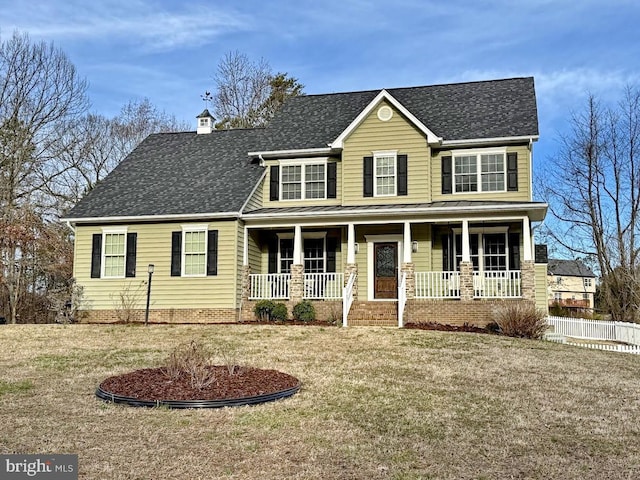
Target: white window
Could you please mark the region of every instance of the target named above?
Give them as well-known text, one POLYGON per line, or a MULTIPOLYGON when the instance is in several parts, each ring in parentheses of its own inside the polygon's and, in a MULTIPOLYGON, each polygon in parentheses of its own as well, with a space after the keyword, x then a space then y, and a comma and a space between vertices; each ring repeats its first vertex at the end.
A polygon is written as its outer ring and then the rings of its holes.
POLYGON ((182 261, 183 269, 183 276, 202 276, 206 275, 207 230, 206 226, 201 228, 192 228, 183 230, 183 257, 182 261))
MULTIPOLYGON (((508 251, 507 232, 488 233, 469 233, 469 240, 470 258, 475 271, 504 271, 513 267, 508 264, 508 251)), ((462 260, 462 235, 458 232, 455 236, 455 268, 459 270, 459 265, 462 260)))
POLYGON ((281 164, 280 184, 281 200, 326 199, 326 163, 300 163, 296 164, 281 164))
MULTIPOLYGON (((319 234, 309 233, 310 237, 303 238, 303 243, 304 269, 305 273, 324 273, 326 270, 326 253, 325 234, 323 232, 319 234)), ((290 273, 293 262, 294 239, 287 235, 280 238, 279 245, 279 273, 290 273)))
POLYGON ((590 278, 585 278, 583 279, 584 283, 584 287, 591 287, 592 285, 592 279, 590 278))
POLYGON ((396 196, 397 174, 397 157, 396 152, 379 152, 374 154, 374 196, 396 196))
POLYGON ((504 151, 497 152, 494 151, 490 152, 460 152, 454 156, 454 175, 455 193, 505 191, 505 178, 506 164, 505 159, 506 155, 504 151))
POLYGON ((583 295, 583 300, 587 300, 587 302, 590 298, 589 299, 589 295, 590 294, 586 293, 581 294, 583 295))
POLYGON ((554 299, 557 301, 561 301, 562 299, 562 293, 558 292, 557 291, 554 295, 554 299))
POLYGON ((102 278, 123 278, 125 274, 126 242, 126 231, 117 231, 112 232, 106 231, 103 234, 103 259, 102 263, 103 267, 102 278))

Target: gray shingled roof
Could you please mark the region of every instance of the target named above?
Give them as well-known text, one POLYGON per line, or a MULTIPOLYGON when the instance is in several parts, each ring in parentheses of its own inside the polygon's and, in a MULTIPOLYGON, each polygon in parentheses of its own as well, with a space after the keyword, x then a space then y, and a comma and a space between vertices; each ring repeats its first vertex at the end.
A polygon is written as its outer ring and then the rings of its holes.
MULTIPOLYGON (((150 135, 104 180, 69 212, 67 218, 76 219, 80 218, 239 212, 262 173, 262 168, 248 160, 247 153, 253 151, 323 148, 339 136, 381 90, 302 96, 290 99, 265 129, 227 130, 198 135, 194 132, 150 135)), ((532 77, 501 80, 393 89, 387 90, 432 131, 446 140, 538 135, 536 100, 532 77)))
POLYGON ((595 278, 595 274, 579 260, 549 259, 547 269, 549 275, 564 276, 589 277, 595 278))
POLYGON ((248 197, 262 174, 263 168, 249 162, 247 152, 256 148, 262 129, 214 131, 210 134, 198 134, 194 132, 153 134, 148 137, 115 169, 69 212, 68 218, 156 215, 238 212, 248 197))
MULTIPOLYGON (((538 136, 537 111, 533 77, 404 88, 392 88, 386 90, 432 131, 445 140, 455 140, 517 136, 538 136)), ((325 147, 339 136, 381 90, 302 96, 290 99, 265 130, 270 150, 280 150, 325 147)))

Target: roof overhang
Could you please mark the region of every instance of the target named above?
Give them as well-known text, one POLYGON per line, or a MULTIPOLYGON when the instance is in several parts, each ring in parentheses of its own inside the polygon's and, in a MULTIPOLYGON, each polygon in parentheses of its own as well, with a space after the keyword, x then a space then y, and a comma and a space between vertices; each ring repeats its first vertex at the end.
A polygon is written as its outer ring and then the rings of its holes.
POLYGON ((73 225, 90 224, 110 224, 133 223, 165 222, 178 221, 200 220, 209 219, 213 220, 230 219, 237 219, 241 216, 239 212, 218 212, 216 213, 177 214, 157 215, 121 216, 97 217, 74 217, 62 218, 59 220, 73 225))
POLYGON ((356 129, 381 101, 385 100, 392 105, 399 111, 425 135, 429 144, 436 144, 442 142, 442 138, 436 135, 386 90, 383 89, 360 113, 334 141, 328 145, 335 149, 343 149, 345 139, 356 129))
POLYGON ((339 150, 334 149, 330 147, 322 147, 320 148, 300 149, 284 150, 258 151, 248 152, 248 156, 252 158, 261 158, 265 159, 274 158, 291 158, 338 154, 339 150))
POLYGON ((460 220, 472 215, 481 219, 492 220, 508 218, 521 218, 526 215, 531 221, 538 222, 543 220, 547 212, 548 204, 535 202, 514 202, 502 205, 486 205, 452 206, 435 207, 430 205, 406 207, 370 208, 348 208, 323 210, 311 209, 296 211, 278 212, 277 210, 266 212, 246 213, 241 216, 244 221, 269 221, 273 220, 288 221, 293 221, 305 219, 320 219, 324 222, 330 220, 339 222, 351 218, 364 217, 385 219, 386 223, 399 223, 419 217, 424 220, 436 223, 445 221, 460 220))
POLYGON ((448 147, 474 147, 487 146, 511 144, 533 143, 539 139, 539 135, 529 135, 527 136, 495 137, 493 138, 466 139, 456 140, 443 140, 441 144, 441 148, 448 147))

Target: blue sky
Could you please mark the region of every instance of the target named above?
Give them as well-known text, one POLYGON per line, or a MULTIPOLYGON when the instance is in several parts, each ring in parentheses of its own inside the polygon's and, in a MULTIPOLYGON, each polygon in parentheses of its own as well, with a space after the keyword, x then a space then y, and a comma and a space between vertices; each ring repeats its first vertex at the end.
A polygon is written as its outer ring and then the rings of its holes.
POLYGON ((571 111, 582 108, 588 91, 602 96, 605 100, 617 98, 625 84, 640 84, 640 3, 636 0, 453 0, 372 0, 222 1, 114 0, 0 0, 0 36, 7 37, 16 29, 29 33, 33 39, 52 41, 64 50, 89 83, 93 110, 106 115, 115 115, 127 100, 146 97, 162 109, 192 123, 204 105, 199 95, 214 88, 212 77, 219 59, 228 51, 239 50, 253 59, 266 58, 274 69, 297 77, 305 86, 306 94, 397 87, 524 76, 535 76, 541 137, 536 147, 536 172, 543 173, 545 160, 553 154, 571 111))

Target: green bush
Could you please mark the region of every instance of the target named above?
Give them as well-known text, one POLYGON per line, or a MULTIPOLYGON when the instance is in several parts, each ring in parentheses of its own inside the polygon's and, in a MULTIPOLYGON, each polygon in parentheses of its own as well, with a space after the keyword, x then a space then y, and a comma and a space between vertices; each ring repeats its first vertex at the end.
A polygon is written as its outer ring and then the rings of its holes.
POLYGON ((514 337, 536 339, 540 339, 548 328, 546 321, 546 314, 541 310, 536 308, 534 304, 519 302, 514 302, 496 310, 494 317, 495 322, 499 328, 499 333, 509 336, 514 337))
POLYGON ((275 306, 274 302, 270 300, 261 300, 256 303, 254 310, 254 314, 258 320, 267 321, 271 320, 273 311, 275 306))
POLYGON ((312 303, 308 300, 304 300, 294 306, 292 313, 295 320, 306 322, 310 322, 316 320, 316 314, 315 309, 312 303))
POLYGON ((276 321, 283 321, 287 320, 288 316, 288 311, 287 306, 283 303, 276 303, 271 312, 271 320, 276 321))

